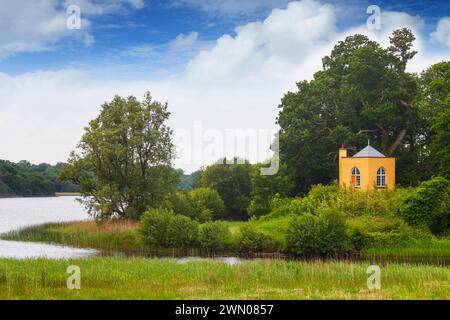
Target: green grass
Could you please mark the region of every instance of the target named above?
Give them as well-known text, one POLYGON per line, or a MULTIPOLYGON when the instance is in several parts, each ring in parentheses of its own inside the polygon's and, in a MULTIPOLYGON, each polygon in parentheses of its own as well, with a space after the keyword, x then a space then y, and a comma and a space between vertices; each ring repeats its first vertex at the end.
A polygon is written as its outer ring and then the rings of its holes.
POLYGON ((303 262, 276 260, 254 260, 231 266, 219 261, 194 261, 181 264, 172 259, 161 260, 138 258, 129 259, 119 258, 93 258, 85 260, 16 260, 0 259, 0 299, 450 299, 450 269, 432 266, 388 264, 381 267, 381 289, 372 291, 366 288, 368 264, 345 262, 303 262), (69 265, 78 265, 81 270, 81 290, 68 290, 66 286, 67 276, 66 270, 69 265))
MULTIPOLYGON (((171 249, 153 251, 149 251, 140 240, 137 230, 137 224, 129 221, 109 221, 99 224, 93 221, 38 225, 1 235, 0 239, 9 240, 42 242, 62 244, 85 248, 94 248, 109 251, 120 251, 125 253, 136 254, 146 253, 172 256, 178 254, 183 254, 187 252, 177 252, 171 249)), ((371 259, 376 256, 384 259, 395 258, 401 261, 426 261, 426 257, 434 260, 429 262, 444 261, 450 262, 450 239, 440 240, 431 238, 419 240, 412 239, 402 243, 397 246, 393 245, 364 249, 361 254, 364 259, 371 259)), ((285 216, 269 219, 263 219, 247 222, 225 222, 231 231, 232 237, 231 241, 235 243, 240 228, 247 224, 251 224, 259 230, 273 237, 283 248, 286 244, 285 235, 291 216, 285 216)), ((197 250, 188 250, 193 254, 202 254, 197 250)), ((229 254, 234 252, 225 252, 229 254)))
POLYGON ((367 249, 363 251, 363 256, 368 257, 372 257, 372 256, 389 258, 390 257, 397 257, 402 258, 415 257, 419 258, 422 257, 433 257, 447 259, 445 260, 450 261, 450 240, 427 239, 425 240, 411 240, 405 245, 400 247, 372 248, 367 249))
POLYGON ((17 231, 13 231, 0 236, 5 240, 11 240, 41 242, 55 243, 68 245, 85 248, 87 247, 105 250, 136 251, 141 251, 145 249, 139 238, 137 230, 137 224, 130 221, 109 221, 99 224, 94 221, 81 221, 83 222, 60 223, 52 223, 28 227, 17 231))

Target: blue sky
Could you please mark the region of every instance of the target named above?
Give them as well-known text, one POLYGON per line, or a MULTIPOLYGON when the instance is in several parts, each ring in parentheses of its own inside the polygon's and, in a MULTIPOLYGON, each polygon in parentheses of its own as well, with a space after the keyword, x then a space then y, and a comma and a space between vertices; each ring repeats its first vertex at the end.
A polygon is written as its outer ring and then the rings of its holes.
MULTIPOLYGON (((84 44, 81 36, 86 30, 74 30, 54 43, 46 45, 45 49, 37 51, 12 53, 0 61, 0 71, 13 75, 39 70, 65 68, 69 66, 90 68, 92 65, 108 67, 137 64, 155 68, 180 67, 197 51, 185 52, 164 62, 163 67, 159 64, 166 51, 165 45, 180 35, 187 35, 193 32, 198 33, 197 40, 207 46, 224 34, 233 34, 236 27, 251 22, 265 19, 274 8, 283 8, 291 1, 281 0, 245 0, 241 1, 189 0, 172 0, 168 1, 154 0, 148 1, 142 0, 142 4, 134 6, 126 1, 115 10, 101 14, 84 13, 82 2, 80 4, 82 17, 90 20, 89 34, 94 37, 95 43, 90 46, 84 44), (124 52, 140 46, 162 47, 147 56, 127 55, 127 62, 123 64, 124 52)), ((406 12, 412 16, 419 15, 427 22, 421 31, 425 34, 430 33, 435 29, 437 23, 446 13, 450 16, 450 2, 434 0, 428 1, 386 1, 322 1, 323 4, 330 3, 335 5, 340 16, 337 22, 340 28, 346 28, 364 23, 368 16, 365 11, 369 4, 377 4, 384 10, 406 12)), ((64 12, 65 2, 56 1, 54 9, 64 12)), ((140 78, 142 74, 130 67, 130 76, 140 78)), ((432 43, 433 50, 443 50, 448 48, 432 43)), ((99 6, 105 1, 91 1, 99 6)), ((79 3, 74 0, 66 3, 79 3)), ((196 50, 203 48, 199 46, 196 50)))
MULTIPOLYGON (((436 62, 450 59, 450 1, 327 1, 305 0, 292 2, 283 0, 171 0, 167 1, 121 0, 3 0, 0 10, 0 138, 0 158, 16 161, 26 159, 36 162, 51 162, 64 161, 79 139, 85 124, 98 113, 100 104, 116 94, 142 96, 145 90, 150 90, 156 99, 168 101, 172 114, 171 125, 183 133, 177 143, 182 146, 183 137, 192 133, 196 124, 201 123, 206 136, 229 129, 274 130, 278 103, 284 93, 295 88, 295 81, 309 79, 320 67, 320 58, 329 53, 335 43, 353 33, 364 33, 384 45, 388 45, 388 36, 393 29, 404 26, 413 29, 417 37, 416 45, 419 53, 409 66, 409 71, 418 72, 436 62), (66 8, 74 4, 80 6, 82 22, 81 30, 68 30, 66 8), (382 29, 367 30, 367 7, 374 4, 380 6, 382 29)), ((178 165, 189 171, 224 155, 210 150, 200 159, 194 161, 181 149, 178 165)), ((263 142, 259 149, 268 149, 268 142, 263 142)), ((255 161, 263 160, 252 155, 255 161)))

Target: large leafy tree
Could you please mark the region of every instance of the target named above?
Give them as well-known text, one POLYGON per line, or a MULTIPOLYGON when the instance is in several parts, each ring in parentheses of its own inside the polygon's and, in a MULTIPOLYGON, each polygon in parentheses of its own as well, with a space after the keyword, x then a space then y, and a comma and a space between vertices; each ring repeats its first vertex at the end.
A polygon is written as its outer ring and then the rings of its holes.
POLYGON ((399 181, 408 183, 412 179, 406 175, 417 162, 416 140, 420 132, 421 123, 416 102, 418 95, 418 77, 405 71, 407 63, 416 54, 411 49, 415 37, 409 29, 401 29, 395 31, 390 39, 391 44, 387 49, 363 35, 350 36, 336 45, 329 56, 323 57, 323 69, 315 74, 312 81, 303 81, 297 84, 298 92, 288 92, 282 100, 277 121, 281 128, 280 135, 280 160, 285 163, 296 187, 294 193, 306 192, 312 184, 328 183, 337 177, 337 149, 343 142, 355 150, 365 146, 369 137, 372 144, 387 155, 397 157, 399 165, 405 172, 399 171, 399 181))
POLYGON ((445 61, 434 65, 422 73, 420 81, 422 92, 421 110, 424 119, 426 119, 425 142, 428 147, 424 149, 425 157, 425 162, 429 164, 429 172, 434 175, 440 174, 450 179, 450 61, 445 61))
POLYGON ((172 160, 174 156, 174 146, 172 142, 172 130, 165 124, 170 114, 167 110, 168 105, 153 100, 148 92, 143 101, 139 101, 133 96, 126 98, 116 97, 110 102, 103 105, 99 116, 90 122, 85 131, 78 146, 78 152, 72 152, 69 161, 69 165, 61 175, 62 179, 75 182, 80 185, 83 196, 83 202, 92 216, 100 219, 110 217, 122 217, 136 219, 147 209, 153 207, 158 207, 177 184, 177 172, 171 168, 172 160))

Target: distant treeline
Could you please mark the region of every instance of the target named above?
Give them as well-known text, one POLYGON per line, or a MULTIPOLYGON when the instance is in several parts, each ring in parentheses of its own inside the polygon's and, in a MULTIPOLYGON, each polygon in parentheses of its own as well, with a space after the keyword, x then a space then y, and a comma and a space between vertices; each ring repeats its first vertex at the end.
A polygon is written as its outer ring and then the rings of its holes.
POLYGON ((52 165, 44 163, 35 165, 27 161, 22 161, 15 163, 4 160, 0 160, 0 197, 21 197, 44 196, 53 196, 57 192, 79 192, 79 186, 68 182, 62 182, 57 179, 60 173, 66 166, 65 162, 52 165))

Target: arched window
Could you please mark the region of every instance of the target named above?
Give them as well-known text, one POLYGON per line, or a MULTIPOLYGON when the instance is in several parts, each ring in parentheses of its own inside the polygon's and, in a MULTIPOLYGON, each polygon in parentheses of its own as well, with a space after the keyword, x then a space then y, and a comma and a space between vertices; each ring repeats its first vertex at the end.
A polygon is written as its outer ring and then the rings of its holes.
POLYGON ((352 169, 351 176, 351 184, 355 187, 360 187, 360 181, 361 183, 360 176, 360 171, 357 167, 353 167, 352 169))
POLYGON ((385 188, 386 186, 386 172, 384 167, 380 167, 377 172, 377 187, 380 188, 385 188))

